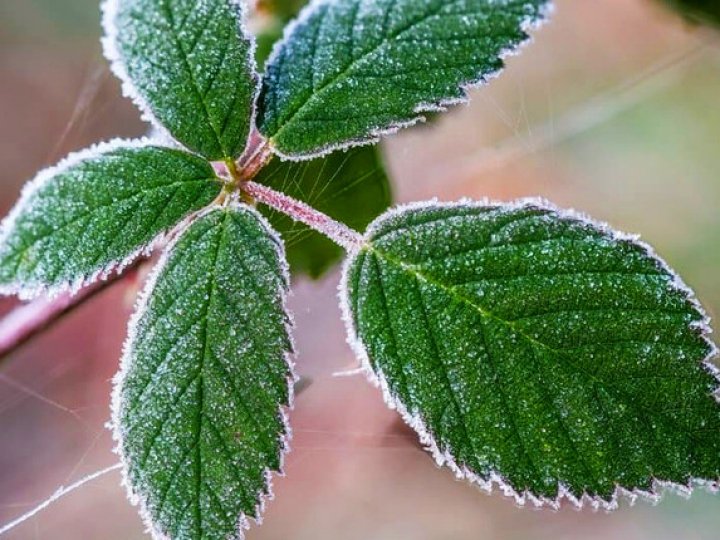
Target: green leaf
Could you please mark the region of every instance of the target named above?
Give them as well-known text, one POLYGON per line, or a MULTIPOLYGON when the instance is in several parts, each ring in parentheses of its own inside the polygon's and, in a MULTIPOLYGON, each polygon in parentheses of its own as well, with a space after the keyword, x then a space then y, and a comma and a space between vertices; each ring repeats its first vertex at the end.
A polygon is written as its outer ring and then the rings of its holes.
POLYGON ((293 376, 287 357, 292 348, 284 302, 288 282, 280 241, 260 216, 251 209, 239 206, 212 210, 193 223, 171 247, 148 284, 133 322, 113 400, 115 432, 132 499, 140 501, 146 521, 157 537, 177 539, 216 539, 241 538, 250 518, 259 521, 266 499, 271 496, 270 473, 281 471, 289 433, 285 410, 291 404, 293 376))
POLYGON ((679 11, 690 20, 695 22, 708 23, 716 25, 720 25, 720 3, 716 0, 662 0, 667 4, 679 11))
POLYGON ((386 393, 389 404, 399 409, 440 463, 450 466, 458 476, 473 480, 488 488, 497 483, 521 504, 527 500, 556 506, 564 496, 573 502, 614 507, 621 492, 654 496, 663 482, 689 488, 695 478, 717 483, 720 478, 720 408, 713 394, 718 384, 717 372, 708 362, 715 349, 709 342, 707 320, 690 292, 646 244, 537 201, 515 205, 433 204, 405 208, 383 216, 368 229, 365 246, 350 261, 345 276, 346 314, 353 343, 386 393))
POLYGON ((114 141, 70 156, 58 165, 42 172, 26 187, 20 200, 3 224, 0 233, 0 292, 32 296, 43 290, 78 286, 127 263, 185 217, 211 203, 220 193, 222 185, 205 159, 182 151, 152 146, 143 141, 134 142, 114 141))
MULTIPOLYGON (((385 172, 379 150, 372 147, 364 147, 302 163, 284 162, 275 158, 254 180, 305 202, 322 212, 356 230, 363 230, 376 217, 388 208, 392 202, 390 183, 385 172)), ((285 239, 288 258, 293 274, 304 273, 313 278, 318 278, 343 258, 343 250, 324 236, 293 220, 284 214, 263 208, 275 228, 285 239)))
POLYGON ((123 82, 124 93, 133 99, 147 118, 166 128, 172 136, 190 149, 212 160, 235 158, 245 149, 252 121, 257 80, 253 55, 253 43, 244 28, 244 3, 239 0, 105 0, 103 20, 106 36, 103 41, 105 53, 112 64, 113 70, 123 82))
POLYGON ((311 4, 289 30, 267 66, 260 101, 259 129, 271 142, 277 153, 289 158, 303 159, 344 146, 375 142, 378 136, 422 120, 422 113, 467 100, 466 87, 485 81, 503 67, 503 58, 528 39, 526 30, 541 19, 548 6, 548 0, 319 0, 311 4))

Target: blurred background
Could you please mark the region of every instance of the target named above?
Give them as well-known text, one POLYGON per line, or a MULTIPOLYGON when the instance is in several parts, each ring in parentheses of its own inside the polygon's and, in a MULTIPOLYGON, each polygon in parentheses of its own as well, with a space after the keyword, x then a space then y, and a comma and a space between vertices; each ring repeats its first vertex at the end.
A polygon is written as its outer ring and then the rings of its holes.
MULTIPOLYGON (((720 33, 688 23, 653 0, 557 0, 554 19, 492 85, 472 92, 472 102, 424 126, 420 126, 384 141, 384 151, 398 201, 469 197, 508 200, 523 196, 540 196, 587 213, 625 231, 641 233, 688 282, 715 316, 720 308, 720 33)), ((522 510, 498 494, 488 495, 455 479, 448 471, 437 469, 396 415, 385 408, 380 394, 361 377, 333 378, 333 373, 357 366, 346 341, 336 302, 337 270, 318 282, 297 280, 291 302, 297 324, 298 372, 309 380, 291 417, 295 435, 284 478, 275 478, 276 500, 269 505, 263 526, 247 533, 250 540, 396 539, 435 540, 607 538, 639 539, 652 538, 715 539, 720 529, 720 497, 697 491, 688 501, 670 493, 655 507, 643 501, 608 515, 585 510, 522 510)), ((63 486, 116 462, 108 430, 110 381, 115 371, 138 282, 124 283, 106 291, 0 365, 0 525, 22 514, 63 486)), ((143 135, 147 129, 130 103, 123 98, 100 53, 98 0, 0 0, 0 213, 6 214, 26 180, 67 153, 102 139, 143 135)), ((120 486, 116 471, 82 487, 6 535, 7 539, 143 539, 143 526, 120 486)), ((3 299, 0 310, 5 313, 14 303, 3 299)))

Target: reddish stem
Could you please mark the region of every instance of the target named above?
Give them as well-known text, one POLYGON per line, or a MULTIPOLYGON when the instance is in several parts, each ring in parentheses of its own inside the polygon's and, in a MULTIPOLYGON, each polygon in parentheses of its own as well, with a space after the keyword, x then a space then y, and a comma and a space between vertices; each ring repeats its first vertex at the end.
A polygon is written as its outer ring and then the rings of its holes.
POLYGON ((264 137, 255 128, 250 135, 248 146, 242 157, 235 163, 230 163, 231 170, 229 171, 236 180, 243 181, 249 181, 271 160, 273 155, 268 140, 264 137))
POLYGON ((131 279, 137 275, 137 265, 129 272, 113 275, 106 280, 96 282, 82 289, 75 294, 65 293, 53 299, 39 298, 27 304, 19 306, 4 317, 0 322, 0 359, 4 358, 37 335, 48 329, 64 315, 69 313, 86 301, 94 297, 121 279, 131 279))
POLYGON ((357 251, 364 241, 362 236, 355 231, 306 204, 258 183, 248 181, 241 185, 242 190, 258 201, 270 207, 287 215, 293 219, 306 225, 326 236, 349 252, 357 251))

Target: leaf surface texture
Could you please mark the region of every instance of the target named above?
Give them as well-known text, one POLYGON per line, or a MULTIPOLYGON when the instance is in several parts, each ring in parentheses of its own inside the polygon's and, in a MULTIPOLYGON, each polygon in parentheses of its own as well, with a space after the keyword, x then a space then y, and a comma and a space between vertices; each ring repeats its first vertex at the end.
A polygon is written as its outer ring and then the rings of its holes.
POLYGON ((503 57, 528 39, 527 27, 541 19, 548 2, 541 0, 321 0, 310 3, 292 27, 266 67, 259 122, 260 131, 270 139, 277 152, 288 157, 303 159, 338 147, 374 141, 378 135, 418 120, 421 112, 466 99, 465 86, 483 81, 503 67, 503 57))
POLYGON ((719 381, 705 362, 712 350, 703 313, 671 271, 641 243, 542 204, 526 203, 513 206, 435 205, 405 209, 380 218, 371 226, 366 245, 351 262, 346 272, 347 304, 358 348, 369 357, 369 366, 384 386, 391 404, 401 409, 442 463, 448 463, 459 475, 481 482, 498 481, 512 488, 518 499, 555 503, 562 493, 579 500, 585 493, 607 507, 614 505, 617 487, 654 493, 657 480, 687 485, 695 478, 716 482, 720 476, 720 408, 714 395, 719 381))
POLYGON ((164 126, 172 136, 188 148, 212 160, 237 158, 245 148, 252 121, 257 86, 252 42, 244 28, 244 2, 233 0, 109 0, 105 6, 105 50, 115 71, 125 84, 125 93, 134 99, 143 111, 164 126))
POLYGON ((42 172, 27 186, 21 199, 4 223, 0 237, 0 287, 11 291, 26 292, 57 288, 70 284, 75 285, 126 261, 192 212, 209 205, 220 192, 221 186, 209 164, 202 158, 182 151, 139 144, 125 146, 121 143, 113 143, 71 156, 58 166, 42 172))
POLYGON ((172 248, 145 292, 145 300, 134 320, 115 397, 116 432, 132 493, 141 501, 155 533, 175 539, 215 539, 240 538, 249 518, 259 519, 263 502, 270 492, 269 472, 280 471, 288 433, 283 410, 291 401, 291 370, 286 357, 292 349, 284 304, 287 280, 279 241, 255 212, 243 207, 214 209, 191 225, 172 248))

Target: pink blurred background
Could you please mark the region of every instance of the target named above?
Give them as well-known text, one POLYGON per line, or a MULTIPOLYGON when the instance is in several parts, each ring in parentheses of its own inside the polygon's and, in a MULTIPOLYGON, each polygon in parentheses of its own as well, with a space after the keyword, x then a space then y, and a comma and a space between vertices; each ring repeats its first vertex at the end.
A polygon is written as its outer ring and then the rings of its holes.
MULTIPOLYGON (((553 21, 537 33, 535 42, 511 62, 501 78, 472 93, 473 100, 430 125, 418 127, 387 140, 385 150, 399 200, 478 198, 508 199, 539 195, 588 213, 626 231, 639 232, 684 276, 713 314, 720 308, 720 105, 720 33, 691 27, 650 0, 558 0, 553 21)), ((333 379, 332 374, 357 365, 346 343, 336 301, 337 271, 318 283, 298 281, 291 303, 297 324, 298 371, 312 382, 297 400, 292 419, 295 435, 285 477, 275 479, 276 499, 269 506, 263 526, 247 533, 250 540, 397 539, 436 540, 606 538, 641 539, 654 538, 712 539, 720 528, 720 497, 698 492, 688 501, 670 493, 655 507, 643 502, 608 515, 587 510, 521 510, 497 493, 489 496, 436 468, 395 414, 386 409, 378 392, 359 377, 333 379)), ((107 429, 109 394, 137 284, 111 288, 0 365, 0 525, 27 511, 59 488, 116 461, 107 429)), ((142 135, 146 129, 108 71, 99 51, 99 12, 96 0, 1 0, 0 11, 0 213, 8 211, 24 182, 39 169, 97 140, 142 135)), ((6 535, 7 539, 146 539, 136 511, 127 502, 116 471, 81 488, 6 535)), ((0 309, 9 310, 14 302, 3 299, 0 309)))

